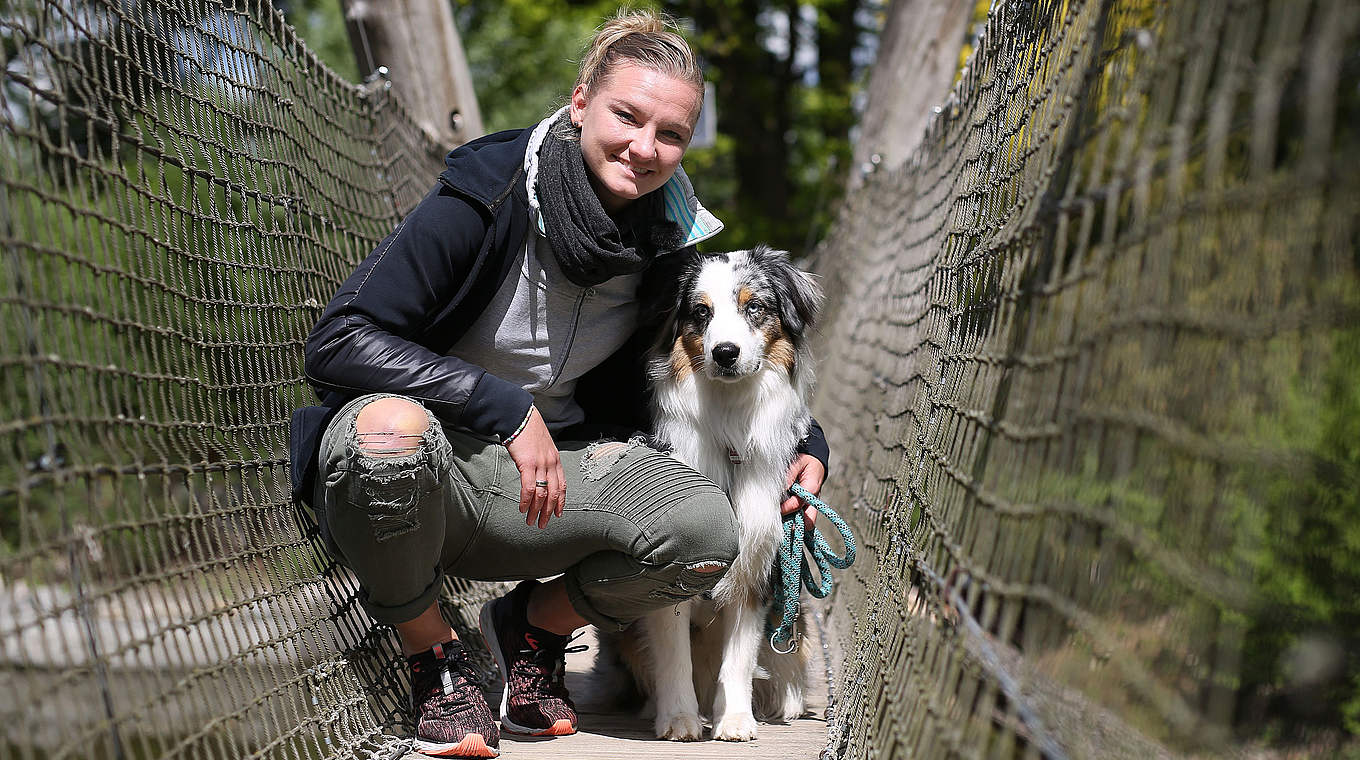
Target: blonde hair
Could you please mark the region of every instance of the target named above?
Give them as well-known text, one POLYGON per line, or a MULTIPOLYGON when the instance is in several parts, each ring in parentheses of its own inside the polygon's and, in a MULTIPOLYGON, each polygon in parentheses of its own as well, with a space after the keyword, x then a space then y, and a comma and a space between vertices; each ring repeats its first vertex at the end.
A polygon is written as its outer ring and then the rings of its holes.
POLYGON ((600 27, 586 50, 579 67, 576 86, 583 85, 588 93, 604 83, 620 63, 635 63, 691 84, 699 93, 703 91, 703 76, 695 55, 679 32, 679 28, 672 19, 649 10, 634 10, 620 9, 616 15, 600 27))

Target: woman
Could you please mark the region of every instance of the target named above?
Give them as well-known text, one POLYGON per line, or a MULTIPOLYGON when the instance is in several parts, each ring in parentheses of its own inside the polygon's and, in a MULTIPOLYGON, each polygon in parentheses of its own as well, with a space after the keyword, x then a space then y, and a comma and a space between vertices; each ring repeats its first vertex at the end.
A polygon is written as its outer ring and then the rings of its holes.
MULTIPOLYGON (((500 721, 504 730, 535 735, 574 734, 578 721, 560 674, 567 637, 586 623, 619 628, 653 610, 713 588, 736 553, 732 506, 715 486, 677 461, 641 445, 580 443, 608 430, 629 432, 647 427, 640 356, 649 332, 639 328, 638 301, 653 298, 677 252, 717 233, 723 226, 699 204, 680 166, 702 104, 702 75, 685 41, 651 13, 627 13, 602 26, 584 57, 569 105, 533 128, 493 134, 452 151, 438 184, 342 285, 306 341, 305 370, 324 402, 295 412, 292 442, 296 492, 313 504, 327 544, 361 581, 360 603, 375 620, 395 626, 411 668, 418 751, 437 756, 495 757, 499 733, 461 644, 435 604, 444 573, 481 580, 526 580, 482 609, 482 629, 506 681, 500 721)), ((789 475, 816 493, 825 474, 826 445, 816 426, 789 475)))

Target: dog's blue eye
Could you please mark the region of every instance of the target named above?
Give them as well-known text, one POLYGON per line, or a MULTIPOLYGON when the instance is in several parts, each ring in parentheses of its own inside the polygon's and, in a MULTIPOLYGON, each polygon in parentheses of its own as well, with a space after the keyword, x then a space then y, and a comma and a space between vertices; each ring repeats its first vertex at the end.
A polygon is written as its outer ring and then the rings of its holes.
POLYGON ((760 303, 754 301, 747 304, 746 309, 747 313, 753 317, 761 315, 764 311, 764 306, 760 303))

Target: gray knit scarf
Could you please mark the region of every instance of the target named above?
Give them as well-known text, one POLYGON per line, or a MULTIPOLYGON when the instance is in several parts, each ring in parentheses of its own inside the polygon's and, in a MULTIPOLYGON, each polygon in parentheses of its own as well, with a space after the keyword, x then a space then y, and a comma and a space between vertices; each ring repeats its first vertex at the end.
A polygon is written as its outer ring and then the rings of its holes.
POLYGON ((537 187, 547 237, 561 270, 576 285, 586 287, 597 285, 617 275, 640 272, 648 267, 658 252, 677 249, 684 243, 680 228, 665 216, 662 189, 658 189, 634 201, 614 218, 606 213, 589 180, 579 143, 580 130, 564 115, 548 129, 541 148, 537 187))

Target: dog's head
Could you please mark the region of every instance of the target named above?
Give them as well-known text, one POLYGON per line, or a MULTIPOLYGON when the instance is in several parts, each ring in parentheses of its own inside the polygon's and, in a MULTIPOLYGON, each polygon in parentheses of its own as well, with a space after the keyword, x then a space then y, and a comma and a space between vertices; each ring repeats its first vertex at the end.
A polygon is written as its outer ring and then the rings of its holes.
POLYGON ((695 254, 682 275, 666 335, 672 373, 681 378, 693 372, 714 380, 733 382, 755 374, 765 367, 781 367, 792 376, 797 372, 799 357, 822 303, 822 291, 811 276, 792 266, 786 253, 762 245, 750 250, 709 254, 695 254))

